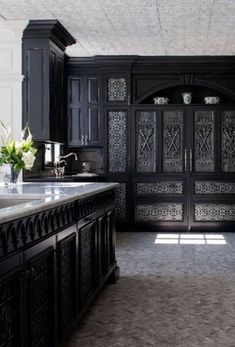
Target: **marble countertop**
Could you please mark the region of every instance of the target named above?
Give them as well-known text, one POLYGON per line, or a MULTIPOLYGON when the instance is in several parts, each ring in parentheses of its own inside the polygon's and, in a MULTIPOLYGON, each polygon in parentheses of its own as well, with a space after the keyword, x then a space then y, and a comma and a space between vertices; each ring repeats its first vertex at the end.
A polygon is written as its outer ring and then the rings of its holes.
POLYGON ((118 186, 118 183, 111 183, 103 182, 99 183, 95 182, 83 182, 81 183, 77 182, 69 183, 44 182, 40 183, 21 183, 11 187, 7 187, 0 183, 0 224, 4 223, 35 213, 51 208, 82 198, 86 197, 112 189, 118 186), (1 208, 1 202, 4 207, 4 201, 11 199, 17 203, 13 206, 1 208), (23 202, 24 198, 27 202, 23 202))

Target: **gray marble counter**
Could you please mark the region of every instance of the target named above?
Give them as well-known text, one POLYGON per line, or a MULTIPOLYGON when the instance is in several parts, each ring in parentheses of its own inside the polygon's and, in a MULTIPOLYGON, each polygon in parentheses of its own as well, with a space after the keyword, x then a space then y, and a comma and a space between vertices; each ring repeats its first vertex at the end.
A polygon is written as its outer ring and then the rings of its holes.
POLYGON ((88 182, 76 183, 66 183, 46 182, 44 183, 22 183, 12 187, 7 187, 0 184, 0 208, 2 202, 3 208, 0 209, 0 224, 8 222, 31 214, 40 212, 49 208, 52 208, 60 205, 66 203, 86 197, 112 189, 118 186, 118 183, 109 183, 105 182, 99 183, 88 182), (16 204, 9 207, 4 207, 4 201, 13 200, 16 204), (24 198, 27 202, 23 202, 24 198))

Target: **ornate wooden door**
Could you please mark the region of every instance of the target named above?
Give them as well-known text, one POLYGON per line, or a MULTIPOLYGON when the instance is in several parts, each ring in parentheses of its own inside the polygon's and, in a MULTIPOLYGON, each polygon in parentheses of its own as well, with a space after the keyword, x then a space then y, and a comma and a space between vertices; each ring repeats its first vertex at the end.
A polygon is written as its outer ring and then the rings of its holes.
POLYGON ((136 193, 135 216, 135 221, 137 225, 146 225, 161 228, 165 227, 170 228, 187 229, 188 221, 187 186, 187 170, 185 154, 187 120, 184 108, 170 107, 155 107, 144 109, 139 109, 135 111, 135 142, 133 145, 135 149, 134 158, 135 156, 135 171, 134 188, 136 193))
POLYGON ((140 107, 134 111, 135 137, 133 144, 134 167, 135 173, 133 183, 136 196, 134 212, 135 223, 140 226, 146 225, 163 229, 182 230, 198 229, 208 227, 219 228, 233 226, 235 222, 235 181, 234 177, 235 165, 235 111, 216 106, 212 107, 208 106, 195 107, 191 106, 178 107, 170 106, 140 107))
POLYGON ((189 130, 188 147, 189 159, 188 190, 190 218, 189 222, 191 229, 198 229, 211 227, 213 230, 220 229, 227 229, 234 227, 235 221, 235 110, 230 108, 201 106, 201 107, 191 108, 189 116, 192 125, 189 130))

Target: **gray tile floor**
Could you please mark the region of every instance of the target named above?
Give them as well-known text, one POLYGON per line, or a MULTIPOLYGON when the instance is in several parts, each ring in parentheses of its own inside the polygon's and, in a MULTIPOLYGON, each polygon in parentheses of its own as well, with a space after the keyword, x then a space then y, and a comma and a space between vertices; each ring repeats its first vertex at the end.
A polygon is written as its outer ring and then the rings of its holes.
POLYGON ((66 347, 122 347, 143 347, 147 346, 166 347, 170 346, 175 347, 235 347, 235 234, 230 233, 212 234, 182 235, 177 234, 171 235, 152 233, 125 233, 117 234, 117 260, 121 270, 120 280, 114 285, 108 285, 94 303, 73 336, 67 342, 66 347))

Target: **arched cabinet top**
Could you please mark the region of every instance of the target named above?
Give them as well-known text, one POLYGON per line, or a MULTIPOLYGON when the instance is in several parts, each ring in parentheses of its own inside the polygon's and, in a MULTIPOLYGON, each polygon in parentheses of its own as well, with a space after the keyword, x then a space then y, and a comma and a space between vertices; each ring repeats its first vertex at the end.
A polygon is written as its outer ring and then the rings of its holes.
POLYGON ((192 104, 205 104, 204 98, 208 96, 218 96, 220 101, 219 104, 235 104, 235 90, 228 89, 229 87, 219 83, 217 80, 217 82, 206 80, 201 80, 200 83, 186 84, 180 83, 181 81, 170 83, 169 81, 162 85, 157 84, 156 86, 153 86, 145 91, 139 98, 135 100, 135 104, 154 104, 153 98, 158 97, 168 97, 168 104, 184 104, 183 101, 182 93, 188 92, 192 93, 192 104))

